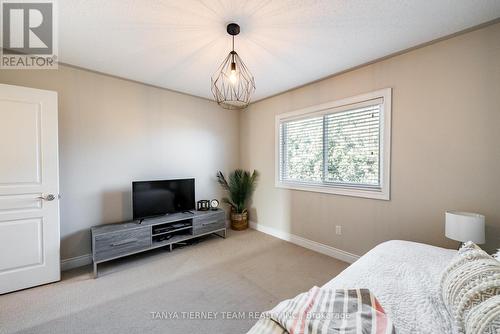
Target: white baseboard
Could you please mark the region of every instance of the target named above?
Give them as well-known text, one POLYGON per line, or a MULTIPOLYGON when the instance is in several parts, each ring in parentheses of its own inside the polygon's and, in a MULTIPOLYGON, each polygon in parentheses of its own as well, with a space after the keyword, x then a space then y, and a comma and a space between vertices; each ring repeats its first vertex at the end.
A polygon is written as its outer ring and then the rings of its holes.
POLYGON ((359 259, 359 256, 336 248, 294 235, 274 228, 258 224, 254 222, 250 222, 250 227, 261 232, 271 235, 275 237, 292 243, 300 246, 317 252, 323 254, 327 255, 348 263, 352 263, 359 259))
POLYGON ((61 260, 61 271, 66 271, 75 268, 87 265, 92 263, 92 255, 90 254, 87 254, 80 256, 61 260))

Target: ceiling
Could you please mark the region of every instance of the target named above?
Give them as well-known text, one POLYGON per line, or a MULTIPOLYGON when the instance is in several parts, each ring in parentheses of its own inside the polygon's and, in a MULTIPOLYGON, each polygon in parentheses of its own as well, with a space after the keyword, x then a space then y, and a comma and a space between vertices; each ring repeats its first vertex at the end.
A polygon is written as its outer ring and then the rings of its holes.
POLYGON ((431 41, 500 17, 500 1, 495 0, 234 0, 59 0, 59 58, 61 62, 210 99, 210 77, 230 50, 231 41, 225 30, 227 22, 238 22, 242 31, 235 41, 235 48, 255 77, 257 88, 253 100, 258 100, 426 42, 431 41))

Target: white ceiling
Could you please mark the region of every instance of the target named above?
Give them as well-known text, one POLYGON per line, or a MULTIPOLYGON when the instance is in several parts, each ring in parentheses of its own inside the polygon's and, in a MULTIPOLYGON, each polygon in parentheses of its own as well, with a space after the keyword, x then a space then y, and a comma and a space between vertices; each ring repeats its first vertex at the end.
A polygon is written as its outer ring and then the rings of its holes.
POLYGON ((202 97, 211 98, 210 77, 230 50, 230 39, 225 30, 227 23, 235 21, 241 25, 241 33, 236 39, 236 50, 254 75, 256 82, 255 101, 396 52, 409 48, 500 17, 500 0, 259 0, 59 0, 59 58, 62 62, 202 97))

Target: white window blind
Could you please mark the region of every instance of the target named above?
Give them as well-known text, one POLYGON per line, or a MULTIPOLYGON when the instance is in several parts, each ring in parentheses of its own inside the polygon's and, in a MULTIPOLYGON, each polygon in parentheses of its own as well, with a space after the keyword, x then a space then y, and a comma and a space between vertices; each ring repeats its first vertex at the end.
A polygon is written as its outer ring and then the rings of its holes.
POLYGON ((323 117, 313 117, 302 120, 292 121, 282 123, 281 127, 282 153, 282 180, 287 180, 305 182, 321 182, 323 169, 323 124, 324 120, 323 117))
POLYGON ((283 185, 293 185, 300 187, 311 185, 318 187, 335 187, 381 191, 384 185, 384 172, 383 167, 384 149, 383 145, 384 127, 384 97, 380 97, 320 110, 303 114, 295 114, 289 117, 280 117, 277 124, 279 133, 278 138, 278 182, 283 185))
POLYGON ((379 167, 380 145, 380 104, 375 104, 367 107, 363 107, 329 115, 325 115, 325 123, 326 129, 324 138, 327 149, 325 153, 325 176, 324 181, 327 182, 373 186, 380 186, 379 167))

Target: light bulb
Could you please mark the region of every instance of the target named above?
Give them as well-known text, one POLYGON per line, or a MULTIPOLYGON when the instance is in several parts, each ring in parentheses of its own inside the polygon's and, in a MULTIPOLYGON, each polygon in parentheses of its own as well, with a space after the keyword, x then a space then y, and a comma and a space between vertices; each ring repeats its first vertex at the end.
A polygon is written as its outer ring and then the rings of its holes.
POLYGON ((236 63, 233 61, 231 64, 231 69, 230 73, 229 78, 232 84, 236 84, 238 80, 236 69, 236 63))
POLYGON ((231 72, 229 78, 232 84, 238 83, 237 82, 238 80, 236 70, 231 70, 231 72))

